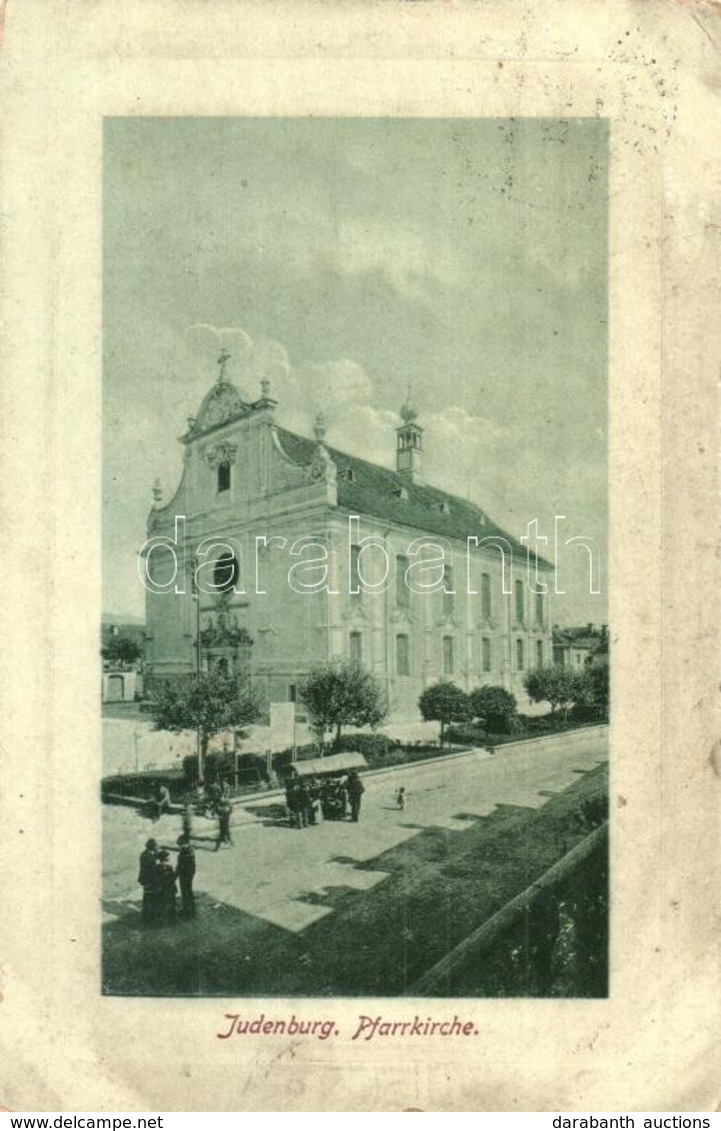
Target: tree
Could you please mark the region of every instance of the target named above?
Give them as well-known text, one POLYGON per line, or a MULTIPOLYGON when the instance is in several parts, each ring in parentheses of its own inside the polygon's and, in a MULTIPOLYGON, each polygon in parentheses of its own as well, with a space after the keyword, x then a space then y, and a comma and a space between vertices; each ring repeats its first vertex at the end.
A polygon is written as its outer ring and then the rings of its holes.
POLYGON ((510 733, 511 721, 515 718, 517 711, 517 702, 513 694, 502 687, 489 685, 477 688, 469 695, 469 702, 472 716, 477 719, 482 720, 487 730, 497 734, 510 733))
POLYGON ((583 673, 574 672, 560 665, 546 665, 529 670, 524 677, 524 686, 533 703, 547 701, 551 708, 551 715, 555 715, 557 709, 562 707, 564 720, 571 705, 583 698, 586 690, 586 681, 583 673))
POLYGON ((440 735, 441 748, 444 744, 446 723, 465 721, 470 717, 470 707, 468 697, 462 690, 450 681, 442 681, 425 689, 419 699, 419 708, 425 721, 439 721, 441 726, 440 735))
POLYGON ((221 730, 242 727, 257 721, 262 715, 263 705, 259 695, 249 687, 245 679, 216 670, 206 673, 196 673, 159 685, 153 698, 142 706, 142 710, 151 716, 155 730, 168 730, 175 733, 185 730, 196 729, 200 731, 201 761, 205 759, 210 738, 221 730))
POLYGON ((335 740, 339 741, 344 725, 377 727, 388 714, 387 700, 382 685, 370 672, 358 665, 344 662, 336 662, 314 669, 299 688, 299 695, 309 713, 313 728, 317 732, 322 747, 327 731, 335 729, 335 740))
POLYGON ((607 663, 591 663, 587 668, 584 674, 586 686, 586 697, 589 705, 600 720, 607 721, 609 716, 609 704, 610 692, 609 667, 607 663))
POLYGON ((120 664, 127 667, 132 667, 139 661, 143 654, 143 648, 139 641, 133 637, 121 634, 117 634, 110 637, 106 646, 102 648, 102 656, 107 661, 120 664))

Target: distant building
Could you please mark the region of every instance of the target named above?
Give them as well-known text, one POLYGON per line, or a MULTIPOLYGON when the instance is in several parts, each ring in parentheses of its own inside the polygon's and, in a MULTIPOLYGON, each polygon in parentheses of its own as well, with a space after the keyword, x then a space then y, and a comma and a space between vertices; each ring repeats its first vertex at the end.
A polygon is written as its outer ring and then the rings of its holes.
POLYGON ((553 662, 558 665, 576 670, 583 669, 591 664, 608 663, 608 638, 606 625, 597 630, 593 624, 580 627, 561 628, 557 626, 553 626, 553 662))
MULTIPOLYGON (((201 667, 247 672, 272 701, 295 701, 300 682, 314 666, 339 658, 364 665, 384 681, 393 717, 416 717, 419 692, 442 677, 468 690, 485 683, 500 684, 521 695, 524 671, 552 659, 549 596, 528 583, 528 549, 497 526, 477 505, 427 484, 422 476, 423 432, 412 406, 404 404, 396 434, 396 469, 389 470, 326 445, 324 419, 317 418, 313 440, 280 427, 267 380, 261 383, 262 397, 252 402, 224 378, 225 354, 221 355, 219 380, 209 391, 181 440, 184 447, 183 475, 174 497, 165 504, 158 484, 143 553, 147 571, 147 681, 168 680, 201 667), (431 546, 442 547, 442 561, 431 546)), ((550 591, 554 567, 530 554, 532 566, 550 591)))
POLYGON ((107 702, 124 702, 133 701, 143 693, 143 677, 142 673, 145 648, 145 625, 104 622, 101 627, 101 648, 103 656, 102 675, 102 701, 107 702), (123 658, 122 653, 111 656, 106 655, 114 642, 127 641, 134 645, 138 653, 136 658, 123 658))

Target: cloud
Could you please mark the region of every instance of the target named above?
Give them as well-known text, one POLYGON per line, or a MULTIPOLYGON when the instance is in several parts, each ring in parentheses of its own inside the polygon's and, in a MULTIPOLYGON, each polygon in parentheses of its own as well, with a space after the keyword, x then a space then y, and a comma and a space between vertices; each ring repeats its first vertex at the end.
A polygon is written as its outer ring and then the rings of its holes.
POLYGON ((418 299, 433 299, 438 283, 447 286, 456 285, 463 279, 459 264, 447 245, 439 246, 426 230, 414 229, 410 226, 372 221, 347 221, 339 226, 335 253, 338 267, 343 272, 359 274, 381 271, 397 291, 405 292, 418 299))
MULTIPOLYGON (((230 354, 226 375, 232 381, 238 380, 249 385, 256 385, 264 378, 272 380, 290 373, 290 365, 287 352, 281 343, 268 339, 254 340, 246 330, 239 326, 227 326, 217 327, 207 323, 195 323, 184 332, 184 339, 190 359, 194 362, 198 358, 208 359, 212 351, 224 349, 230 354)), ((249 388, 245 393, 245 400, 256 400, 257 390, 249 388)))

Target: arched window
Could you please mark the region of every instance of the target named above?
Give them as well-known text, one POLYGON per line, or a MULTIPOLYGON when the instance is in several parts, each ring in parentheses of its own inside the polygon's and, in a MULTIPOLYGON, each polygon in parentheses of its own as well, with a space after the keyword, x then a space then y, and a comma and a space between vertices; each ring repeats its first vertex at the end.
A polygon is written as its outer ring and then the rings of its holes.
POLYGON ((444 616, 451 616, 454 611, 454 600, 455 594, 453 580, 453 570, 451 566, 445 565, 443 569, 442 611, 444 616))
POLYGON ((487 573, 482 573, 481 578, 481 609, 483 618, 490 618, 492 614, 491 581, 491 576, 487 573))
POLYGON ((515 585, 515 614, 516 620, 519 624, 523 624, 525 616, 524 586, 522 580, 516 580, 515 585))
POLYGON ((542 627, 544 623, 544 599, 542 593, 536 593, 536 623, 542 627))
POLYGON ((357 631, 352 631, 349 637, 349 657, 351 665, 360 666, 362 663, 363 656, 362 651, 362 634, 357 631))
POLYGON ((409 560, 407 556, 403 555, 397 555, 396 560, 396 603, 399 608, 408 608, 410 605, 410 590, 407 581, 407 572, 409 564, 409 560))
POLYGON ((405 677, 409 677, 411 673, 410 668, 410 656, 409 637, 405 634, 398 634, 396 637, 396 671, 398 676, 405 677))
POLYGON ((232 591, 238 583, 240 574, 240 570, 238 562, 234 555, 226 552, 219 557, 215 564, 213 576, 213 583, 216 591, 226 593, 232 591))

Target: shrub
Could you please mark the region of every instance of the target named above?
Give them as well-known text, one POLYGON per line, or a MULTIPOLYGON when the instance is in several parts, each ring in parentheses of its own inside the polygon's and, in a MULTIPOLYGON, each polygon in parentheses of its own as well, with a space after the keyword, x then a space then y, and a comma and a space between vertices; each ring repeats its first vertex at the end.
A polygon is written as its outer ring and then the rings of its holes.
POLYGON ((187 790, 187 781, 179 770, 157 771, 140 771, 136 773, 115 774, 103 778, 101 785, 101 795, 114 794, 141 799, 150 799, 155 797, 158 786, 163 785, 169 789, 172 801, 180 801, 187 790))
POLYGON ((497 734, 504 734, 513 733, 513 724, 517 711, 517 702, 512 693, 500 686, 490 685, 477 688, 469 695, 469 701, 472 714, 475 719, 482 720, 487 730, 497 734))
POLYGON ((371 760, 382 762, 394 745, 386 734, 382 734, 352 733, 341 735, 340 739, 333 744, 333 753, 356 751, 364 756, 371 764, 371 760))
POLYGON ((570 722, 576 724, 580 724, 597 722, 601 720, 602 716, 596 704, 582 701, 575 704, 571 709, 568 716, 570 722))
POLYGON ((454 744, 472 746, 485 745, 488 739, 488 732, 480 726, 471 724, 459 727, 452 727, 448 729, 447 734, 448 741, 454 744))

